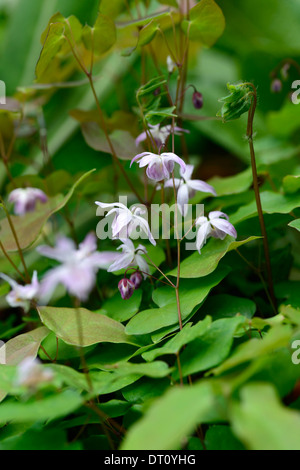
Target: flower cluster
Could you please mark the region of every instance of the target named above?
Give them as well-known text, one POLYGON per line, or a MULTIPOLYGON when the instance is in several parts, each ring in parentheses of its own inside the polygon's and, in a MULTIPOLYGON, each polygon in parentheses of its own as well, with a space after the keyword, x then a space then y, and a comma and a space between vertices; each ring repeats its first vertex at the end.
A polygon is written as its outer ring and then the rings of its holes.
MULTIPOLYGON (((32 304, 39 303, 47 304, 53 295, 58 285, 62 284, 70 295, 82 301, 87 300, 96 282, 96 276, 99 269, 103 269, 109 272, 117 272, 125 270, 125 275, 119 282, 118 287, 123 299, 129 299, 133 293, 150 274, 149 265, 145 258, 147 251, 146 247, 142 245, 135 246, 133 240, 136 236, 136 232, 143 233, 152 245, 156 246, 156 241, 151 232, 148 221, 145 216, 146 210, 136 205, 130 209, 120 202, 107 203, 96 201, 96 205, 107 211, 105 217, 115 215, 111 225, 113 239, 118 240, 122 243, 115 251, 97 251, 97 238, 94 233, 89 233, 77 248, 75 241, 65 237, 58 237, 55 246, 42 245, 37 247, 38 253, 60 263, 47 271, 39 283, 36 270, 33 274, 31 282, 24 285, 19 284, 13 279, 0 272, 0 277, 11 285, 11 290, 6 298, 8 303, 13 307, 21 307, 27 312, 32 304), (125 276, 128 270, 132 270, 129 279, 125 276)), ((173 188, 178 209, 182 215, 186 217, 189 200, 195 196, 196 192, 203 192, 216 197, 216 191, 210 184, 198 179, 191 179, 195 166, 188 164, 173 152, 154 153, 150 152, 144 152, 132 157, 130 168, 136 161, 140 168, 145 168, 147 177, 156 183, 155 189, 164 188, 173 188), (179 168, 179 177, 174 176, 175 168, 179 168)), ((199 252, 210 237, 224 239, 226 235, 237 237, 236 231, 225 213, 218 211, 211 211, 207 217, 203 216, 194 221, 197 228, 196 247, 199 252)), ((35 209, 37 201, 43 203, 47 202, 47 197, 41 190, 34 188, 16 189, 9 195, 9 201, 15 204, 14 210, 17 215, 23 215, 35 209)), ((164 127, 158 126, 150 126, 151 138, 159 145, 164 144, 171 132, 178 133, 186 132, 178 127, 169 125, 164 127)), ((229 90, 244 103, 245 90, 241 87, 229 90)), ((224 101, 228 109, 232 106, 232 98, 227 97, 224 101)), ((146 139, 146 132, 141 134, 136 140, 137 144, 146 139)))

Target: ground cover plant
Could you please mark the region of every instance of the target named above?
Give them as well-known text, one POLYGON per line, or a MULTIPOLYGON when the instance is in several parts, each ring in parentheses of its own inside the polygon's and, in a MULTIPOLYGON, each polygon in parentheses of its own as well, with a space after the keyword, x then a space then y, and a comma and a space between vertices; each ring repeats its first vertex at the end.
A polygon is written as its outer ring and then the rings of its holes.
POLYGON ((300 417, 300 203, 300 6, 298 1, 220 0, 54 0, 0 1, 1 60, 0 65, 0 282, 0 450, 264 450, 300 450, 300 417))

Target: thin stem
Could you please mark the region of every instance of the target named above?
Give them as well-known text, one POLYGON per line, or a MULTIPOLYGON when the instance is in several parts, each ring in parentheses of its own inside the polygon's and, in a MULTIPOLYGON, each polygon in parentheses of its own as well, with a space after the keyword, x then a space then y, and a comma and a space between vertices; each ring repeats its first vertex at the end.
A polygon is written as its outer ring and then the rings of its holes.
POLYGON ((74 301, 74 304, 76 315, 78 333, 79 345, 79 350, 81 362, 83 370, 87 383, 90 392, 93 392, 93 387, 86 361, 83 349, 83 330, 81 318, 80 305, 80 301, 77 297, 74 301))
POLYGON ((24 258, 22 250, 20 246, 19 240, 10 215, 7 209, 1 196, 0 197, 0 201, 3 208, 5 212, 10 227, 17 246, 19 254, 22 264, 24 268, 25 276, 27 281, 30 282, 30 277, 24 258))
POLYGON ((258 177, 256 163, 255 154, 253 142, 253 124, 254 118, 257 102, 257 94, 255 86, 249 82, 248 85, 252 87, 253 91, 252 95, 253 99, 248 113, 247 134, 249 145, 251 160, 252 171, 253 179, 253 186, 254 190, 257 209, 261 231, 263 237, 263 241, 264 251, 266 263, 268 283, 269 290, 273 305, 276 306, 276 301, 274 291, 270 258, 268 241, 266 229, 264 220, 262 207, 259 189, 258 177))
POLYGON ((173 186, 175 202, 175 230, 177 242, 177 269, 176 292, 176 300, 178 316, 180 330, 182 330, 183 325, 182 324, 182 319, 180 301, 179 292, 180 274, 181 252, 181 245, 180 247, 181 241, 178 235, 178 224, 177 203, 177 195, 175 182, 174 171, 172 173, 173 186))
POLYGON ((163 272, 152 260, 149 256, 144 250, 140 249, 136 252, 140 251, 145 255, 153 266, 154 267, 158 270, 163 277, 168 281, 169 285, 170 285, 174 288, 176 288, 176 287, 173 283, 163 272))
POLYGON ((13 261, 10 257, 5 249, 3 244, 0 239, 0 247, 4 255, 12 266, 17 272, 20 275, 24 282, 26 281, 25 277, 24 276, 17 267, 13 261))
POLYGON ((87 77, 95 100, 96 105, 100 120, 100 123, 103 130, 111 152, 113 158, 116 164, 122 173, 127 183, 132 191, 136 196, 141 203, 143 203, 142 199, 137 192, 134 186, 131 182, 125 170, 119 161, 113 145, 108 132, 107 128, 100 105, 94 85, 93 80, 92 73, 88 71, 84 65, 80 60, 76 52, 75 51, 73 46, 67 36, 65 37, 71 49, 72 53, 78 64, 84 73, 87 77))
MULTIPOLYGON (((161 185, 161 198, 162 208, 163 228, 163 234, 166 235, 166 224, 165 211, 164 207, 165 201, 164 182, 162 180, 161 185)), ((166 238, 166 245, 167 257, 167 261, 170 268, 172 265, 172 258, 171 254, 170 243, 168 238, 166 238)))
POLYGON ((107 141, 111 151, 111 153, 115 162, 122 173, 127 183, 132 191, 140 202, 143 203, 143 200, 137 192, 134 186, 130 180, 125 170, 119 161, 111 140, 108 133, 106 124, 103 115, 98 98, 96 92, 93 82, 92 76, 88 73, 87 72, 87 77, 88 77, 97 108, 100 120, 101 126, 104 132, 107 141))

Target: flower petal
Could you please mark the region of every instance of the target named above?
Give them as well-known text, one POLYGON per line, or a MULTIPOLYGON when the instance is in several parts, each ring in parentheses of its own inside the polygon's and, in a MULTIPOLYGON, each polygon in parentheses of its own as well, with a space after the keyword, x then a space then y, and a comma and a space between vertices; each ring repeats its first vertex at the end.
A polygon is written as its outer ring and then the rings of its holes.
POLYGON ((177 202, 180 213, 184 216, 187 214, 188 207, 187 207, 189 200, 189 194, 188 185, 184 183, 179 188, 177 195, 177 202))
POLYGON ((197 233, 196 242, 196 247, 199 252, 200 254, 201 252, 201 248, 203 247, 211 233, 211 226, 209 222, 206 222, 201 225, 197 233))
POLYGON ((189 187, 197 191, 205 192, 210 193, 216 196, 216 192, 214 188, 212 186, 205 182, 201 180, 189 180, 188 183, 189 187))
POLYGON ((214 227, 215 227, 219 230, 235 238, 237 237, 237 233, 235 228, 234 227, 229 221, 223 219, 215 218, 217 219, 213 219, 211 223, 212 223, 214 227))

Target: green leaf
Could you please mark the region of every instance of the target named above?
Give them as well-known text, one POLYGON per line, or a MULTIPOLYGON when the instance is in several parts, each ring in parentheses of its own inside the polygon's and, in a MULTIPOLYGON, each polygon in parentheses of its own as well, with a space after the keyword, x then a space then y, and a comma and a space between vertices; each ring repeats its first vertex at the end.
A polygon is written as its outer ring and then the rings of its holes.
POLYGON ((118 16, 121 12, 125 10, 126 6, 124 0, 113 0, 115 1, 107 0, 101 0, 100 2, 99 9, 100 13, 101 13, 111 18, 114 18, 118 16))
POLYGON ((290 226, 294 228, 299 231, 300 231, 300 218, 295 220, 294 220, 288 224, 290 226))
POLYGON ((175 7, 175 8, 178 7, 178 3, 177 0, 158 0, 158 2, 164 5, 167 5, 175 7))
POLYGON ((51 23, 42 49, 35 71, 37 80, 41 81, 45 79, 45 75, 52 61, 57 54, 65 43, 65 39, 64 35, 65 27, 62 23, 51 23))
POLYGON ((250 167, 242 172, 236 175, 222 178, 218 177, 214 177, 208 181, 215 189, 218 196, 237 194, 245 191, 249 189, 252 183, 252 171, 250 167))
POLYGON ((80 443, 72 443, 68 444, 66 433, 59 429, 45 429, 41 428, 36 430, 37 426, 33 426, 31 429, 12 437, 2 440, 1 439, 0 450, 37 450, 35 449, 44 450, 76 450, 81 448, 80 443))
MULTIPOLYGON (((228 236, 224 240, 216 239, 211 239, 202 249, 200 255, 197 251, 187 258, 181 263, 180 276, 182 278, 197 278, 206 276, 213 272, 217 267, 220 261, 226 254, 226 253, 236 249, 245 244, 260 237, 253 236, 241 241, 234 241, 233 237, 228 236)), ((173 269, 168 275, 177 276, 177 269, 173 269)))
POLYGON ((177 115, 172 112, 177 108, 174 106, 171 107, 164 108, 160 108, 156 110, 152 110, 148 111, 145 115, 146 120, 149 124, 154 125, 160 124, 163 120, 168 118, 170 119, 174 117, 177 118, 177 115))
MULTIPOLYGON (((71 49, 69 42, 73 45, 81 38, 82 30, 82 26, 78 19, 73 15, 68 18, 64 18, 60 13, 56 13, 50 20, 46 29, 41 36, 41 41, 43 45, 35 70, 37 81, 40 83, 44 82, 48 83, 52 81, 51 71, 51 67, 55 70, 53 64, 55 59, 59 63, 67 57, 69 62, 71 60, 75 67, 75 60, 72 55, 70 57, 69 53, 71 49)), ((69 70, 66 74, 70 74, 69 70)))
MULTIPOLYGON (((300 175, 295 176, 293 175, 286 175, 283 179, 283 188, 286 194, 292 194, 300 190, 300 175)), ((300 200, 300 195, 299 198, 300 200)))
POLYGON ((50 333, 49 329, 45 327, 40 327, 27 333, 22 334, 15 337, 10 340, 5 344, 6 350, 6 364, 11 365, 16 365, 20 363, 23 359, 29 356, 36 357, 41 343, 50 333))
POLYGON ((106 301, 104 303, 101 308, 101 311, 111 318, 117 321, 122 322, 129 320, 130 318, 138 312, 142 298, 142 293, 141 289, 135 291, 131 298, 124 301, 119 294, 115 295, 106 301))
POLYGON ((50 419, 53 420, 69 414, 76 410, 82 404, 83 400, 79 394, 71 390, 67 390, 55 395, 38 400, 30 401, 24 403, 20 402, 14 402, 16 403, 8 402, 2 403, 0 409, 0 423, 4 424, 10 421, 17 423, 45 421, 50 419))
MULTIPOLYGON (((299 206, 299 196, 298 192, 294 194, 288 195, 283 195, 279 193, 275 193, 270 191, 261 192, 261 200, 263 211, 264 212, 269 214, 278 213, 286 214, 290 212, 294 209, 299 206)), ((252 202, 246 205, 239 208, 237 212, 231 215, 230 219, 231 223, 235 224, 251 217, 257 215, 257 210, 255 201, 253 200, 252 202)))
MULTIPOLYGON (((176 305, 175 289, 171 287, 165 287, 155 290, 153 296, 153 300, 158 304, 160 308, 154 308, 142 311, 135 315, 128 323, 125 331, 129 334, 135 334, 139 335, 149 333, 171 325, 175 326, 178 322, 177 303, 176 305)), ((179 294, 180 298, 181 314, 183 321, 188 318, 193 309, 205 299, 213 287, 220 283, 227 273, 224 269, 217 272, 200 280, 184 280, 180 283, 179 294)))
POLYGON ((103 14, 99 13, 97 17, 96 21, 93 27, 87 25, 83 28, 82 35, 82 39, 86 48, 93 51, 96 55, 101 55, 108 51, 112 47, 116 41, 116 30, 115 25, 111 18, 103 14))
POLYGON ((175 336, 165 343, 162 347, 153 349, 142 354, 142 357, 147 361, 151 361, 155 360, 159 356, 171 354, 176 355, 180 350, 183 346, 189 343, 199 337, 203 335, 208 329, 211 323, 211 317, 207 317, 202 321, 198 322, 196 325, 192 326, 192 323, 189 323, 184 326, 182 330, 178 332, 175 336))
POLYGON ((299 436, 300 430, 300 413, 289 409, 283 406, 278 397, 274 389, 271 385, 264 383, 252 383, 245 386, 241 391, 241 403, 234 403, 231 409, 230 418, 234 432, 245 445, 251 450, 300 450, 299 436))
MULTIPOLYGON (((112 143, 114 149, 118 158, 122 160, 130 160, 135 155, 142 151, 142 148, 140 146, 136 146, 135 140, 129 132, 120 130, 115 130, 109 136, 112 143)), ((82 132, 85 140, 88 145, 95 150, 110 154, 112 154, 111 148, 107 141, 107 139, 104 132, 99 126, 96 122, 83 122, 81 125, 82 132)))
POLYGON ((243 445, 237 439, 234 435, 230 427, 223 425, 212 425, 207 431, 205 435, 205 444, 207 450, 244 450, 243 445))
MULTIPOLYGON (((245 322, 245 318, 240 316, 230 318, 220 319, 213 322, 208 330, 201 336, 186 346, 180 357, 182 372, 183 376, 185 376, 198 372, 207 370, 222 362, 228 355, 232 346, 233 341, 233 337, 238 327, 245 322)), ((177 370, 174 375, 175 380, 179 377, 177 370)))
POLYGON ((223 33, 225 26, 225 19, 221 9, 215 2, 214 0, 202 0, 190 10, 190 20, 184 20, 182 23, 182 29, 186 35, 191 39, 189 40, 197 41, 206 46, 211 47, 223 33))
POLYGON ((61 339, 68 344, 84 347, 103 342, 118 343, 125 343, 134 344, 133 339, 126 335, 124 326, 120 323, 100 313, 94 313, 86 309, 57 308, 53 307, 38 307, 38 311, 42 322, 61 339), (79 327, 81 330, 79 334, 79 327))
POLYGON ((252 300, 245 298, 238 297, 226 294, 222 294, 220 295, 215 295, 208 298, 202 308, 204 315, 211 315, 214 320, 221 318, 232 317, 236 315, 241 315, 247 318, 251 319, 256 311, 256 304, 252 300))
POLYGON ((291 330, 289 326, 284 326, 280 325, 272 328, 267 333, 262 339, 254 338, 251 339, 237 347, 231 357, 230 357, 219 366, 212 371, 214 374, 218 375, 232 368, 261 356, 271 353, 281 347, 288 346, 291 335, 291 330))
MULTIPOLYGON (((77 180, 69 191, 65 197, 59 196, 53 198, 49 198, 47 203, 43 204, 39 204, 34 212, 26 214, 22 216, 16 216, 12 215, 11 219, 17 234, 21 249, 23 250, 31 246, 36 240, 40 234, 44 225, 49 218, 49 217, 63 208, 69 201, 75 191, 82 181, 83 181, 95 170, 91 170, 83 175, 77 180)), ((7 252, 14 251, 18 251, 18 247, 14 238, 11 232, 10 226, 7 219, 3 219, 0 223, 1 240, 7 252)))
POLYGON ((152 20, 140 30, 139 35, 138 42, 137 46, 144 46, 148 44, 154 39, 159 28, 159 27, 156 21, 152 20))
POLYGON ((141 376, 146 376, 156 378, 160 378, 169 375, 172 370, 173 369, 169 368, 167 363, 162 361, 153 361, 155 362, 141 363, 134 363, 126 362, 113 364, 111 368, 108 366, 105 367, 104 370, 114 370, 114 374, 117 376, 128 376, 131 374, 137 374, 141 376))
POLYGON ((215 405, 214 393, 211 387, 208 383, 202 383, 191 387, 180 387, 171 389, 160 398, 156 400, 141 419, 130 428, 121 447, 121 450, 170 450, 179 449, 182 441, 194 430, 198 423, 205 422, 207 416, 213 409, 215 405))
POLYGON ((283 107, 278 111, 272 111, 268 113, 267 118, 267 123, 269 130, 270 134, 280 137, 285 138, 289 137, 299 129, 300 124, 300 120, 299 111, 296 105, 287 100, 283 107))

